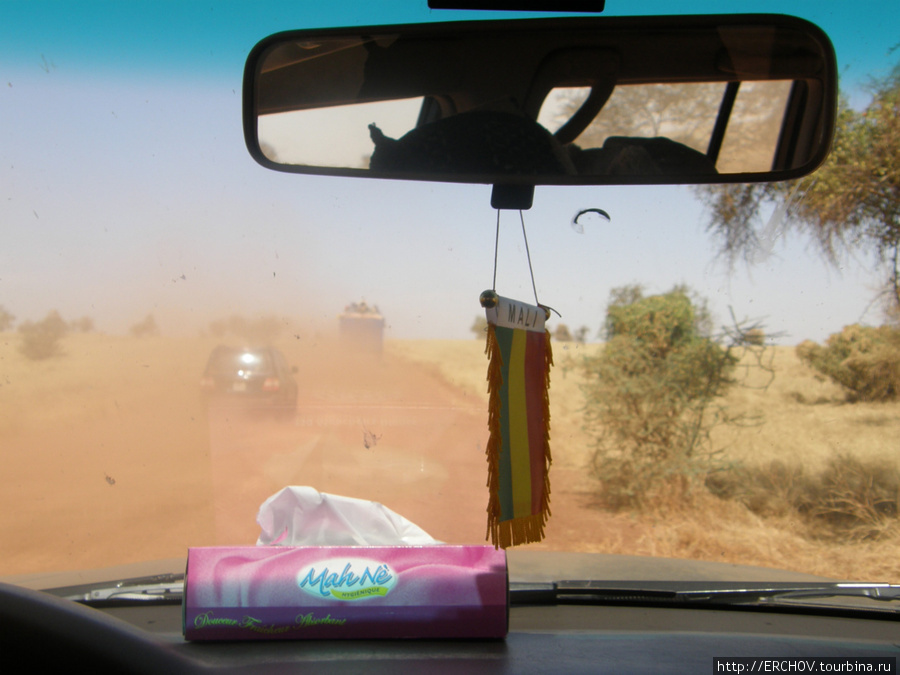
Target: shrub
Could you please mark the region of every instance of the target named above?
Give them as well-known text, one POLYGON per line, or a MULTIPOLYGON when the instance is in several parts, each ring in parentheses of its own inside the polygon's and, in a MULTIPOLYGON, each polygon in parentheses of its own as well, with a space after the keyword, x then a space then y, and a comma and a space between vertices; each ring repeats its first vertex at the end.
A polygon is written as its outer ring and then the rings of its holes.
POLYGON ((474 334, 476 339, 485 339, 487 331, 487 320, 485 316, 477 314, 470 329, 474 334))
POLYGON ((748 330, 743 333, 743 338, 746 344, 753 346, 761 346, 765 345, 765 340, 766 336, 764 331, 761 328, 755 327, 748 330))
POLYGON ((570 330, 566 324, 558 324, 556 328, 553 332, 553 337, 556 341, 563 342, 569 342, 573 341, 573 337, 570 330))
POLYGON ((807 472, 797 463, 790 464, 778 460, 753 468, 736 468, 710 475, 705 483, 712 493, 722 498, 737 500, 761 517, 778 517, 793 516, 804 522, 806 537, 813 539, 865 540, 878 539, 896 532, 898 514, 900 510, 900 470, 895 462, 884 460, 863 460, 847 455, 838 455, 831 458, 822 470, 814 473, 807 472))
POLYGON ((38 322, 27 321, 21 324, 18 329, 22 336, 20 351, 25 357, 31 360, 44 360, 60 353, 59 342, 65 335, 67 331, 67 325, 57 311, 51 311, 44 319, 38 322))
POLYGON ((15 318, 11 313, 7 311, 4 307, 0 306, 0 332, 4 332, 12 328, 15 318))
POLYGON ((737 466, 709 474, 706 479, 706 487, 715 495, 721 498, 739 501, 752 512, 763 517, 782 517, 797 513, 798 505, 804 501, 801 497, 806 485, 803 467, 799 463, 774 460, 767 464, 751 468, 737 466))
POLYGON ((876 539, 891 531, 897 516, 900 496, 900 472, 895 464, 885 460, 873 460, 865 461, 846 455, 839 455, 831 460, 815 481, 808 481, 802 503, 797 507, 812 522, 814 538, 876 539))
POLYGON ((875 328, 856 325, 845 326, 841 332, 830 335, 824 347, 808 340, 797 346, 796 353, 800 359, 847 390, 853 400, 866 401, 884 401, 897 399, 900 394, 900 330, 887 326, 875 328))
POLYGON ((676 288, 668 294, 643 297, 631 287, 613 292, 613 303, 608 307, 606 322, 608 343, 597 356, 584 360, 587 379, 585 420, 597 443, 592 467, 604 486, 604 499, 610 507, 639 506, 666 493, 667 498, 687 492, 696 477, 706 472, 713 454, 708 441, 712 427, 728 418, 723 408, 713 403, 733 382, 731 376, 736 360, 729 350, 722 348, 698 329, 705 319, 683 289, 676 288))
POLYGON ((133 337, 142 337, 158 335, 160 331, 153 315, 149 313, 143 320, 131 326, 130 333, 133 337))
POLYGON ((94 332, 95 328, 93 319, 87 316, 81 318, 70 322, 70 329, 77 332, 86 333, 94 332))

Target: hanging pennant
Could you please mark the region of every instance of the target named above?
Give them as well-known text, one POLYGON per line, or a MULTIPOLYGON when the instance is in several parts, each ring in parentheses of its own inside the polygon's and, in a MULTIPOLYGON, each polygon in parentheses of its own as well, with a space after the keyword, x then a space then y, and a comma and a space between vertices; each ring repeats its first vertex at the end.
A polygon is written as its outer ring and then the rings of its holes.
POLYGON ((493 290, 481 294, 481 304, 485 308, 488 325, 486 351, 489 359, 488 379, 489 401, 489 438, 487 447, 489 500, 488 509, 488 533, 492 544, 501 548, 543 540, 544 526, 549 515, 549 468, 551 461, 549 442, 549 375, 552 359, 550 336, 544 325, 549 313, 543 306, 523 303, 498 296, 493 290))

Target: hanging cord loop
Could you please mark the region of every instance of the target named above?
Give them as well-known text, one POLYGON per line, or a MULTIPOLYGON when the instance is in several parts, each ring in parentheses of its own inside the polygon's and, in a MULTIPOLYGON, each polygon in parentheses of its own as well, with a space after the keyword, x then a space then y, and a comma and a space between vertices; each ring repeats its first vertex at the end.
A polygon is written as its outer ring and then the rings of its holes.
POLYGON ((520 210, 519 212, 524 242, 525 243, 526 253, 529 269, 533 290, 536 305, 541 307, 537 294, 536 286, 528 243, 524 220, 524 213, 520 210))
POLYGON ((496 294, 496 285, 498 262, 499 235, 500 225, 500 209, 496 209, 497 215, 495 239, 494 265, 493 274, 493 282, 492 289, 496 294))
MULTIPOLYGON (((532 264, 525 226, 523 210, 519 210, 519 212, 530 275, 536 305, 540 306, 538 299, 532 264)), ((492 290, 496 293, 496 287, 498 263, 499 238, 500 224, 500 216, 501 210, 497 208, 497 218, 495 238, 493 281, 492 290)))
MULTIPOLYGON (((531 281, 536 305, 543 308, 547 314, 548 319, 551 311, 562 317, 558 311, 551 307, 544 305, 539 302, 534 275, 530 252, 524 220, 524 214, 522 210, 519 210, 520 219, 531 281)), ((501 209, 497 209, 497 217, 495 237, 494 263, 492 292, 496 297, 496 287, 498 262, 500 220, 501 209)), ((482 305, 486 307, 486 296, 482 293, 482 305)))

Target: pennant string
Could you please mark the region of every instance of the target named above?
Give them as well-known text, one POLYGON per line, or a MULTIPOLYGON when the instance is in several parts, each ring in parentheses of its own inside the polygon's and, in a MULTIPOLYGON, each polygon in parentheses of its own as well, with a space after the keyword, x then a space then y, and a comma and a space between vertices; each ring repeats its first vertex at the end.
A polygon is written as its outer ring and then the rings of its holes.
POLYGON ((493 281, 492 290, 496 292, 496 285, 498 262, 499 235, 500 225, 500 209, 497 209, 497 218, 495 238, 494 268, 493 271, 493 281))
POLYGON ((524 214, 521 209, 519 212, 526 252, 534 295, 536 305, 540 306, 540 302, 538 300, 535 281, 530 254, 524 220, 524 214))
MULTIPOLYGON (((524 213, 520 209, 519 212, 529 271, 531 281, 536 305, 541 306, 538 297, 530 252, 524 220, 524 213)), ((500 221, 501 210, 497 208, 497 217, 495 237, 494 265, 492 290, 496 292, 496 288, 498 264, 500 221)))

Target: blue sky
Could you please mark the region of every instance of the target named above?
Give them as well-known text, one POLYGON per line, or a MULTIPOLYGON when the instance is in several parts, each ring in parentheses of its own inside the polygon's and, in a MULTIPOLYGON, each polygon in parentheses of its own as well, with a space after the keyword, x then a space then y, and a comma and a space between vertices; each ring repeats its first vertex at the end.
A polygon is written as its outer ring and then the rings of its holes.
MULTIPOLYGON (((239 90, 244 59, 253 44, 270 33, 307 24, 376 23, 401 3, 365 2, 359 11, 337 13, 329 3, 35 2, 1 2, 0 47, 0 303, 20 319, 37 319, 56 308, 67 318, 92 316, 100 329, 117 333, 152 312, 166 331, 193 331, 228 313, 279 313, 305 326, 328 325, 346 303, 363 299, 380 305, 395 337, 469 337, 479 292, 491 284, 495 217, 487 187, 302 177, 266 171, 252 161, 242 143, 239 90)), ((685 282, 707 297, 723 322, 731 305, 740 317, 763 318, 789 342, 826 337, 847 322, 880 320, 877 310, 866 311, 879 282, 870 259, 847 259, 838 270, 825 264, 806 241, 794 236, 776 243, 771 257, 757 266, 730 273, 715 261, 702 209, 688 188, 538 188, 533 209, 525 214, 540 299, 563 313, 563 322, 597 331, 610 287, 638 282, 657 292, 685 282), (602 207, 613 216, 609 224, 591 223, 581 235, 569 227, 573 214, 586 207, 602 207)), ((754 2, 752 10, 795 13, 816 19, 834 39, 844 84, 859 102, 868 75, 885 75, 898 58, 899 3, 754 2)), ((517 214, 505 213, 502 222, 498 291, 528 299, 531 294, 517 214)), ((673 2, 643 2, 640 9, 671 11, 673 2)), ((717 11, 722 2, 692 4, 699 11, 717 11)), ((635 4, 607 0, 610 10, 635 4)), ((423 7, 420 19, 434 15, 423 7)))
MULTIPOLYGON (((342 4, 306 0, 270 2, 262 6, 237 0, 204 2, 177 0, 159 0, 123 2, 116 0, 2 0, 4 21, 0 27, 4 58, 27 62, 42 54, 53 54, 69 63, 107 63, 129 69, 177 66, 185 55, 194 59, 200 71, 216 70, 223 74, 242 64, 245 53, 257 40, 273 32, 310 26, 360 25, 486 16, 479 12, 459 12, 452 15, 427 8, 426 0, 385 0, 342 4)), ((867 0, 857 3, 822 0, 757 0, 746 5, 752 12, 793 14, 807 18, 824 28, 836 45, 839 61, 853 80, 882 67, 887 51, 900 42, 896 31, 897 6, 890 0, 867 0)), ((704 0, 678 3, 674 0, 606 0, 606 14, 640 14, 742 12, 741 3, 704 0)))

